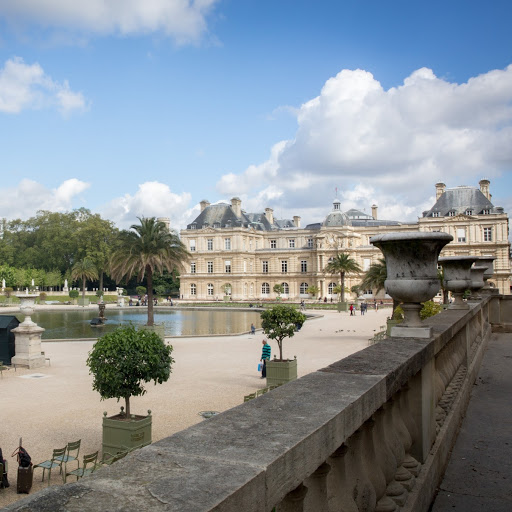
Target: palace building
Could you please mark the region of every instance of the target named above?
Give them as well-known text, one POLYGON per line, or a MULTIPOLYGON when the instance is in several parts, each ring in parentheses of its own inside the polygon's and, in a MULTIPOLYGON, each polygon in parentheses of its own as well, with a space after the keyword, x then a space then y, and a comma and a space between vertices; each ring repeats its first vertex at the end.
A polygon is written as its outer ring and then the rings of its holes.
MULTIPOLYGON (((207 200, 201 201, 201 214, 179 235, 192 256, 181 276, 180 294, 184 299, 221 300, 227 295, 236 300, 256 301, 275 298, 274 285, 282 285, 282 299, 298 300, 310 297, 309 287, 318 287, 317 297, 336 297, 332 291, 339 283, 339 276, 326 274, 324 268, 332 257, 340 252, 348 253, 364 271, 382 256, 381 251, 368 242, 372 236, 389 232, 442 231, 451 234, 454 240, 442 250, 442 256, 469 255, 495 256, 495 273, 492 280, 501 293, 510 294, 510 244, 508 240, 509 219, 503 208, 492 205, 489 189, 490 182, 484 179, 479 182, 480 188, 464 186, 447 189, 444 183, 436 184, 436 204, 414 223, 378 219, 377 205, 371 206, 371 215, 355 209, 342 212, 340 200, 334 200, 331 211, 322 222, 301 227, 299 215, 289 219, 276 219, 270 207, 261 213, 248 213, 243 210, 241 200, 235 197, 230 203, 210 204, 207 200)), ((360 283, 361 275, 348 275, 345 282, 348 289, 360 283)), ((366 290, 365 297, 372 298, 372 290, 366 290)))

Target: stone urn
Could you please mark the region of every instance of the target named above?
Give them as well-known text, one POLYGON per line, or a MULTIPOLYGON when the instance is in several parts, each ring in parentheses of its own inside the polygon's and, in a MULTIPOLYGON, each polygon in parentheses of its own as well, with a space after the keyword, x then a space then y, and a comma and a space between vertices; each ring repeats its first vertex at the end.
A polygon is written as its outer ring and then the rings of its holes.
POLYGON ((444 246, 454 239, 448 233, 436 232, 412 232, 410 233, 390 233, 371 237, 370 242, 381 250, 385 257, 387 270, 387 278, 385 282, 385 290, 394 299, 403 302, 404 320, 400 325, 392 327, 390 336, 401 337, 410 337, 431 338, 433 328, 424 326, 420 318, 419 313, 422 307, 421 303, 431 299, 440 290, 440 284, 437 273, 437 260, 440 252, 444 246))
POLYGON ((464 293, 469 290, 472 282, 472 278, 470 270, 472 266, 477 260, 478 256, 453 256, 440 258, 438 263, 442 265, 444 272, 444 277, 443 281, 445 288, 451 292, 454 298, 448 309, 469 309, 469 305, 463 300, 464 293))
POLYGON ((488 279, 492 277, 494 273, 494 265, 495 257, 489 256, 478 256, 477 266, 485 266, 487 270, 484 273, 484 285, 481 291, 482 295, 489 295, 493 293, 493 290, 497 290, 494 288, 492 288, 488 282, 488 279))
POLYGON ((471 283, 469 288, 471 292, 470 300, 481 300, 480 290, 485 286, 484 278, 484 274, 487 269, 487 266, 478 266, 478 259, 476 265, 470 269, 471 283))

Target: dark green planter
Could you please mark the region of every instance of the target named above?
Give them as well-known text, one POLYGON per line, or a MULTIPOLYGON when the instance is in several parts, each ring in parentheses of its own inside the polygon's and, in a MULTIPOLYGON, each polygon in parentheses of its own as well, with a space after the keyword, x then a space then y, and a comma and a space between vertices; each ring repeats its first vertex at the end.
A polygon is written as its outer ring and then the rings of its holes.
POLYGON ((297 380, 297 360, 295 357, 293 360, 281 361, 276 360, 276 359, 268 361, 266 365, 266 374, 267 386, 280 385, 293 380, 297 380))
POLYGON ((89 306, 90 302, 90 299, 88 298, 78 298, 78 305, 81 306, 86 307, 84 306, 89 306))
POLYGON ((151 444, 152 440, 152 419, 151 412, 149 409, 147 416, 132 415, 131 420, 126 420, 124 413, 109 417, 104 412, 103 423, 103 444, 102 442, 103 456, 108 453, 114 455, 120 452, 137 448, 151 444))
POLYGON ((348 310, 348 302, 344 301, 346 302, 338 302, 337 304, 337 308, 338 312, 347 312, 348 310))
POLYGON ((156 324, 152 326, 148 326, 146 325, 140 326, 140 329, 144 329, 148 330, 152 332, 156 332, 161 338, 163 341, 165 338, 165 326, 162 324, 156 324))

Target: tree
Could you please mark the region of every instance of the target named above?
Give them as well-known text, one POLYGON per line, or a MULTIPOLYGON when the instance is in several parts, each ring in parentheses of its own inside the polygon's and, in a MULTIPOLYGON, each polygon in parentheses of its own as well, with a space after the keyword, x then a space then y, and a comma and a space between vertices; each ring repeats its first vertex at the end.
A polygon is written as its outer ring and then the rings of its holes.
POLYGON ((359 266, 355 260, 351 258, 348 254, 344 253, 339 253, 325 266, 324 272, 332 274, 339 274, 340 278, 341 294, 340 299, 341 303, 345 301, 345 277, 347 273, 358 273, 362 271, 359 266))
POLYGON ((370 266, 370 267, 365 273, 361 282, 359 286, 361 290, 366 290, 370 289, 375 290, 375 295, 384 288, 384 284, 387 277, 387 271, 386 262, 384 258, 379 258, 378 262, 370 266))
POLYGON ((280 360, 283 361, 282 346, 283 340, 288 337, 293 337, 296 329, 297 324, 303 325, 307 317, 292 306, 286 305, 276 305, 269 309, 261 312, 260 316, 262 321, 262 327, 263 331, 269 338, 277 341, 280 355, 280 360))
POLYGON ((84 258, 78 261, 73 265, 71 273, 72 279, 76 280, 78 279, 82 279, 82 299, 85 299, 85 288, 86 280, 93 280, 98 278, 98 273, 96 268, 93 262, 88 258, 84 258))
POLYGON ((174 361, 171 355, 173 347, 166 344, 157 333, 144 329, 136 330, 134 326, 121 326, 114 331, 103 336, 96 342, 87 359, 87 364, 93 377, 93 389, 99 392, 102 400, 110 398, 125 399, 125 407, 127 418, 131 415, 130 402, 130 396, 141 396, 146 393, 143 384, 152 381, 156 384, 165 382, 169 379, 174 361))
POLYGON ((307 291, 312 297, 316 297, 318 294, 320 290, 318 286, 314 285, 312 285, 308 287, 307 291))
POLYGON ((282 293, 284 292, 284 288, 282 284, 276 283, 273 287, 273 291, 276 295, 278 300, 279 300, 282 293))
POLYGON ((130 231, 122 231, 119 237, 118 246, 111 258, 111 274, 118 282, 124 279, 128 280, 136 274, 140 282, 146 277, 148 298, 148 315, 147 326, 154 326, 153 297, 153 276, 156 271, 161 272, 165 269, 171 271, 176 267, 182 267, 184 262, 190 255, 176 233, 169 231, 165 224, 153 218, 143 218, 139 218, 140 224, 131 226, 130 231))

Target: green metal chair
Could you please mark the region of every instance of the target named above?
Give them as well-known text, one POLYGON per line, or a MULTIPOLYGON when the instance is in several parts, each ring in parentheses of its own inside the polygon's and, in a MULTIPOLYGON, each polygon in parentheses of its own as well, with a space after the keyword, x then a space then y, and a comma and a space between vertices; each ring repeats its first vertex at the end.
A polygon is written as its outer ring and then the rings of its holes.
MULTIPOLYGON (((52 469, 56 468, 60 468, 60 472, 62 473, 62 466, 63 462, 61 459, 66 453, 67 448, 66 446, 60 449, 54 449, 53 452, 52 458, 36 465, 34 465, 34 469, 39 468, 43 468, 43 474, 42 481, 44 481, 45 472, 48 468, 49 471, 48 476, 48 485, 51 478, 51 473, 52 469)), ((65 474, 62 474, 63 482, 65 480, 65 474)))
MULTIPOLYGON (((64 463, 64 481, 66 481, 67 467, 67 462, 77 461, 78 467, 80 467, 79 460, 79 455, 81 440, 76 441, 68 443, 66 447, 66 452, 64 455, 57 457, 57 461, 64 463), (73 452, 73 455, 70 454, 73 452)), ((62 466, 61 469, 62 472, 62 466)))
POLYGON ((76 476, 77 480, 82 477, 87 476, 94 472, 97 466, 97 462, 99 450, 91 454, 83 456, 83 466, 76 469, 72 471, 66 473, 66 478, 71 475, 76 476))

